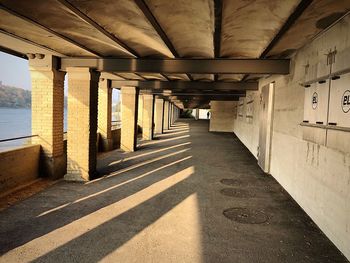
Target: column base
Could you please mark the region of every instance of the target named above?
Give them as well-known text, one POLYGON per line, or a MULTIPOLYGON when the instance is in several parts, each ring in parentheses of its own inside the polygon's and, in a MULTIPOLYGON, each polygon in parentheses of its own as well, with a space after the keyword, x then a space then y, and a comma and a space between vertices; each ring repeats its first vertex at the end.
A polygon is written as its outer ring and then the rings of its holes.
POLYGON ((88 173, 83 171, 77 170, 70 170, 64 176, 64 180, 68 181, 83 182, 91 181, 92 180, 98 178, 98 174, 97 171, 92 172, 88 173))
POLYGON ((102 138, 100 136, 99 145, 99 150, 102 152, 107 152, 112 150, 113 148, 113 141, 112 139, 108 139, 102 138))
POLYGON ((67 162, 67 158, 64 154, 60 156, 52 157, 47 157, 42 154, 41 153, 40 162, 40 175, 51 178, 52 179, 58 179, 63 177, 66 173, 67 162))

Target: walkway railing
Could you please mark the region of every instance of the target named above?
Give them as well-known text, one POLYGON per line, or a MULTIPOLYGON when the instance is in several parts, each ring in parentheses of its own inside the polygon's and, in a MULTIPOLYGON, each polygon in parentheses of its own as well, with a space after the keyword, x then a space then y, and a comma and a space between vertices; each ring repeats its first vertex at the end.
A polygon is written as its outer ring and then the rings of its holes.
MULTIPOLYGON (((1 138, 0 143, 2 143, 19 140, 26 139, 30 138, 39 137, 39 135, 25 135, 27 136, 23 136, 11 138, 2 139, 1 138)), ((112 121, 112 127, 111 125, 112 130, 113 130, 117 129, 121 127, 121 121, 112 121)), ((7 148, 15 147, 19 147, 22 145, 8 145, 10 146, 5 146, 7 150, 7 148)), ((64 132, 64 140, 68 139, 67 138, 67 132, 64 132)), ((0 146, 0 152, 1 150, 1 144, 0 146)))
POLYGON ((38 137, 38 135, 27 135, 29 136, 24 136, 12 138, 4 139, 0 140, 0 142, 4 142, 16 140, 29 138, 38 137))

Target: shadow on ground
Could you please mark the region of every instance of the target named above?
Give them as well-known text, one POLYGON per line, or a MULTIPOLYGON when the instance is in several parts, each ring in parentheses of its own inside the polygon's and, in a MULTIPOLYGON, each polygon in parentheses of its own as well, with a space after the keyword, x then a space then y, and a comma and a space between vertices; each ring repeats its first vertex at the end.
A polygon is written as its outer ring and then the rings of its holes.
POLYGON ((118 150, 99 156, 98 171, 104 177, 85 184, 62 182, 0 213, 0 251, 2 255, 0 261, 13 262, 25 261, 36 262, 62 261, 67 262, 96 262, 102 260, 114 262, 307 262, 348 262, 273 178, 262 173, 255 160, 244 146, 232 134, 208 133, 208 121, 188 121, 180 121, 153 141, 140 142, 139 151, 132 153, 124 153, 118 150))

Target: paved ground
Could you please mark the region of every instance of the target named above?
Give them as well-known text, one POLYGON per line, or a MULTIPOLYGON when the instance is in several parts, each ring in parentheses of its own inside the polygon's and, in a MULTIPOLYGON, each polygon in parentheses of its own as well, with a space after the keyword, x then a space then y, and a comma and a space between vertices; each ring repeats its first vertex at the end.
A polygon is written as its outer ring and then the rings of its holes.
POLYGON ((348 262, 307 216, 271 177, 263 174, 245 147, 232 134, 208 133, 208 121, 181 121, 155 141, 142 143, 139 151, 127 154, 117 151, 100 156, 99 171, 106 176, 101 179, 84 184, 61 182, 30 198, 0 212, 0 262, 95 262, 99 261, 112 262, 295 262, 348 262))

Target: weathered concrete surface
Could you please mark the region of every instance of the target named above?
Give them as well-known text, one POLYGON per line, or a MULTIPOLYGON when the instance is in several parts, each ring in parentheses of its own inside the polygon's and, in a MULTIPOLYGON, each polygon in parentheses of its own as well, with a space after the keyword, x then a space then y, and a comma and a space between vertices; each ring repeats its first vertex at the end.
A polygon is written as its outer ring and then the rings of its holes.
POLYGON ((224 57, 247 57, 251 58, 260 56, 263 51, 278 32, 295 8, 300 2, 295 0, 281 1, 259 0, 250 2, 244 1, 236 1, 224 1, 222 22, 221 51, 221 55, 224 57))
MULTIPOLYGON (((345 255, 350 259, 350 150, 349 146, 350 132, 328 131, 320 129, 305 128, 299 125, 304 119, 304 98, 305 90, 300 83, 321 77, 328 73, 330 69, 324 54, 335 47, 337 51, 336 62, 332 66, 332 70, 342 70, 349 69, 350 47, 349 39, 350 35, 350 15, 344 19, 296 53, 291 62, 291 74, 284 76, 273 76, 259 81, 260 88, 267 84, 274 82, 275 86, 271 156, 271 174, 289 193, 345 255), (304 69, 309 63, 309 71, 304 69), (328 143, 324 142, 327 135, 328 143)), ((238 116, 234 123, 234 132, 250 151, 256 156, 259 139, 259 123, 261 107, 260 100, 260 91, 248 91, 244 103, 242 117, 238 116), (250 103, 252 117, 250 123, 246 117, 247 104, 250 100, 254 102, 250 103)), ((340 98, 336 100, 336 106, 340 105, 340 98)), ((346 78, 342 74, 341 78, 346 78)))
POLYGON ((234 101, 212 101, 210 102, 211 112, 210 125, 209 130, 213 132, 233 132, 234 118, 234 113, 233 115, 234 106, 238 103, 234 101))
POLYGON ((324 235, 319 231, 307 216, 270 176, 265 176, 257 166, 254 158, 237 139, 230 134, 208 133, 208 121, 195 121, 178 122, 167 133, 160 135, 158 140, 143 142, 138 152, 126 153, 119 151, 101 155, 99 162, 99 172, 106 175, 104 178, 83 184, 72 183, 63 181, 44 191, 0 213, 0 262, 95 262, 99 261, 114 262, 281 262, 348 262, 324 235), (268 221, 262 224, 244 224, 228 220, 223 214, 224 210, 233 207, 249 208, 264 212, 268 217, 268 221), (249 193, 247 198, 226 196, 219 192, 227 187, 249 193), (237 180, 233 186, 224 185, 220 181, 225 178, 237 180))
POLYGON ((6 151, 0 153, 0 196, 1 196, 14 189, 30 182, 38 178, 39 176, 40 145, 32 145, 17 149, 6 151))

